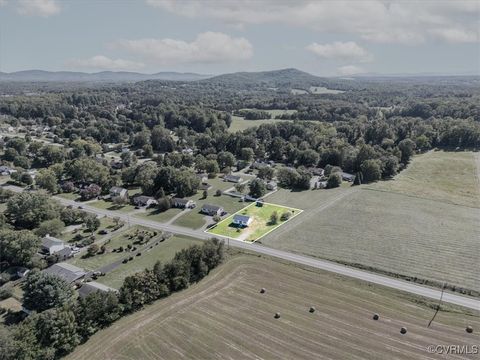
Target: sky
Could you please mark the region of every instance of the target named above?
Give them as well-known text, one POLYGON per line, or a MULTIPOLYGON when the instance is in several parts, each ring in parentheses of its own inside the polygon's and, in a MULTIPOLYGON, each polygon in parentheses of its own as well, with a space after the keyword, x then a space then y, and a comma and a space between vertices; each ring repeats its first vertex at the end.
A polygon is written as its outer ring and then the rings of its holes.
POLYGON ((365 73, 392 74, 480 74, 480 0, 412 0, 299 0, 293 1, 275 0, 197 0, 0 0, 0 71, 5 72, 33 69, 56 71, 64 70, 94 72, 106 70, 151 73, 166 71, 194 72, 206 74, 296 68, 321 76, 343 76, 365 73))

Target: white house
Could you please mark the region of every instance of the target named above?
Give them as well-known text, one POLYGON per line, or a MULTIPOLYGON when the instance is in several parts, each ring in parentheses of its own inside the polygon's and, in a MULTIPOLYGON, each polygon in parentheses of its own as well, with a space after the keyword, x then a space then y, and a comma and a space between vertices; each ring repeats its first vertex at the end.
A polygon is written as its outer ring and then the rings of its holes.
POLYGON ((47 253, 50 255, 54 254, 62 250, 66 247, 63 241, 47 234, 42 240, 41 247, 42 252, 47 253))
POLYGON ((128 190, 124 188, 115 186, 110 189, 110 197, 112 198, 119 197, 124 199, 128 199, 128 190))
POLYGON ((232 220, 234 224, 238 226, 245 227, 249 226, 253 220, 250 216, 242 215, 236 214, 238 215, 234 215, 233 220, 232 220))

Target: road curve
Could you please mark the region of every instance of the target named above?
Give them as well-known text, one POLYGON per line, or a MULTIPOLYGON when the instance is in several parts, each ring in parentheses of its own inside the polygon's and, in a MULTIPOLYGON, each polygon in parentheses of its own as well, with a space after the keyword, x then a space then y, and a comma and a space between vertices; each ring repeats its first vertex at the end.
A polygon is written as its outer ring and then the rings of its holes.
MULTIPOLYGON (((251 251, 308 266, 380 285, 396 289, 402 291, 436 300, 440 299, 441 291, 437 289, 423 286, 362 270, 350 267, 329 261, 314 258, 281 250, 271 248, 255 243, 251 244, 233 239, 228 239, 228 245, 234 247, 251 251)), ((176 234, 188 236, 204 240, 211 238, 212 236, 200 230, 194 230, 170 224, 164 224, 131 216, 127 214, 94 207, 87 204, 80 204, 85 211, 99 215, 119 218, 128 224, 139 225, 176 234)), ((445 302, 475 310, 480 311, 480 300, 475 298, 458 295, 448 292, 443 293, 443 302, 445 302)), ((73 206, 78 207, 79 203, 69 199, 65 199, 57 196, 52 196, 58 201, 65 206, 73 206)), ((3 187, 16 192, 22 192, 24 188, 8 185, 3 187)))

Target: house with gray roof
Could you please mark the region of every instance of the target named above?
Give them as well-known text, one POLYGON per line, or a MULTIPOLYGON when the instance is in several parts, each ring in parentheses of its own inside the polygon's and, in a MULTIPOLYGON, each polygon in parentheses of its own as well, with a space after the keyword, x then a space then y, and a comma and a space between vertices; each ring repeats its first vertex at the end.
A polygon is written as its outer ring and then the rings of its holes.
POLYGON ((55 275, 61 278, 67 282, 72 283, 82 278, 86 275, 86 272, 82 269, 74 265, 63 262, 52 265, 52 266, 42 271, 45 273, 55 275))
POLYGON ((223 181, 235 183, 240 183, 243 179, 239 176, 228 174, 226 175, 224 175, 223 179, 225 180, 223 181))
POLYGON ((214 216, 216 215, 221 216, 224 212, 224 211, 223 207, 217 206, 216 205, 204 204, 201 209, 201 211, 202 213, 210 216, 214 216))
POLYGON ((194 201, 189 199, 178 198, 174 198, 170 201, 172 202, 172 207, 184 209, 187 208, 194 208, 196 205, 194 201))
POLYGON ((41 246, 41 252, 44 253, 51 255, 56 253, 62 250, 66 247, 63 241, 47 234, 43 239, 42 237, 41 246))
POLYGON ((115 186, 110 189, 110 197, 112 198, 119 197, 124 199, 128 199, 128 190, 124 188, 115 186))
POLYGON ((242 227, 246 227, 250 225, 253 220, 252 217, 245 215, 235 214, 232 221, 234 225, 242 227))

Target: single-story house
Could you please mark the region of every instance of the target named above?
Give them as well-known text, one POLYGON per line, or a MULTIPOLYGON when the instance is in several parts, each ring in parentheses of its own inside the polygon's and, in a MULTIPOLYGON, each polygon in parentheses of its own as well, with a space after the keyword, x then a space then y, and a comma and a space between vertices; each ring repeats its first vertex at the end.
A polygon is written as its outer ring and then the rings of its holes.
POLYGON ((355 175, 344 172, 341 173, 342 180, 350 182, 353 182, 355 179, 355 175))
POLYGON ((238 226, 245 227, 249 226, 250 224, 253 220, 250 216, 236 214, 235 216, 234 214, 233 220, 232 220, 234 224, 238 226))
POLYGON ((278 187, 276 182, 274 181, 268 181, 266 184, 266 185, 267 190, 274 191, 272 190, 277 190, 277 186, 278 187))
POLYGON ((216 215, 220 216, 224 213, 224 209, 222 207, 214 205, 206 204, 204 204, 201 209, 201 212, 205 214, 210 216, 214 216, 216 215))
POLYGON ((118 290, 94 281, 93 281, 82 284, 78 291, 80 297, 85 297, 90 294, 99 291, 103 292, 107 292, 111 291, 116 293, 119 291, 118 290))
POLYGON ((124 188, 115 186, 110 189, 110 196, 111 198, 118 197, 126 199, 128 199, 128 190, 124 188))
POLYGON ((197 205, 196 204, 193 200, 180 198, 173 198, 172 201, 172 207, 184 209, 182 208, 193 208, 197 205))
POLYGON ((42 237, 41 246, 41 251, 50 255, 54 254, 62 250, 66 247, 63 241, 47 234, 43 239, 42 237))
POLYGON ((123 167, 123 162, 121 161, 120 161, 115 160, 111 161, 110 165, 112 169, 122 169, 123 167))
POLYGON ((148 207, 156 205, 158 205, 158 201, 154 198, 149 196, 141 195, 137 196, 136 195, 133 199, 133 202, 135 206, 144 207, 148 207))
POLYGON ((239 176, 228 174, 226 175, 224 175, 224 181, 235 183, 240 183, 243 179, 239 176))
POLYGON ((207 174, 203 173, 200 173, 196 174, 196 175, 198 179, 199 179, 201 183, 206 183, 208 181, 208 177, 207 174))
POLYGON ((64 248, 54 253, 54 255, 58 257, 59 260, 66 260, 72 257, 73 256, 73 252, 71 247, 69 246, 65 246, 64 248))
POLYGON ((72 283, 82 278, 86 275, 86 272, 82 269, 76 266, 63 262, 57 263, 46 269, 42 272, 55 275, 61 278, 69 283, 72 283))

